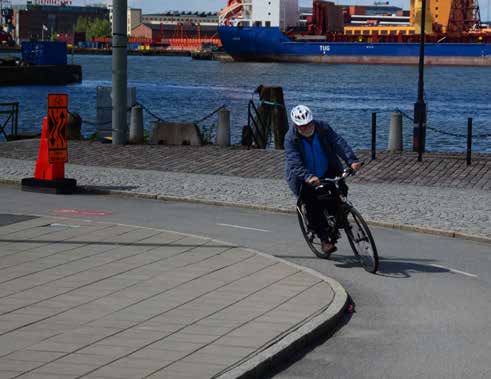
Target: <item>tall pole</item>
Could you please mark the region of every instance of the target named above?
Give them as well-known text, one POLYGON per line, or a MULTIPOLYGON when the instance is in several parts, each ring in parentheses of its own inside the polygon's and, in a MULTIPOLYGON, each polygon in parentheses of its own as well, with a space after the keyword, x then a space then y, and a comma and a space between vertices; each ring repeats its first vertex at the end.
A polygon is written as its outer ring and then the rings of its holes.
POLYGON ((127 0, 113 0, 113 21, 112 44, 112 143, 120 145, 128 143, 127 106, 127 0))
POLYGON ((414 120, 413 143, 413 151, 418 151, 418 161, 422 161, 422 155, 425 149, 426 123, 426 105, 424 101, 424 61, 425 39, 425 28, 426 6, 426 0, 422 0, 421 23, 420 45, 419 66, 418 93, 418 97, 417 101, 414 105, 414 120))
POLYGON ((73 28, 72 41, 71 58, 71 63, 73 66, 74 62, 74 54, 75 38, 75 32, 76 28, 75 24, 73 24, 73 28))

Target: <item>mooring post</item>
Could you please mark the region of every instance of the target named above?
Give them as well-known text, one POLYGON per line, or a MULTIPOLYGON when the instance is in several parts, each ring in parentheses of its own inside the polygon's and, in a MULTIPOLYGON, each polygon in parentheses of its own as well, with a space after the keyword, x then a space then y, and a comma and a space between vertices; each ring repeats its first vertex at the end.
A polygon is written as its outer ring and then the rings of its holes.
POLYGON ((472 118, 468 118, 467 131, 467 155, 466 159, 467 163, 467 166, 470 166, 471 164, 472 143, 472 124, 473 120, 472 118))
POLYGON ((129 139, 129 144, 142 144, 144 141, 143 113, 141 105, 136 105, 131 108, 130 126, 129 139))
POLYGON ((388 151, 393 152, 401 152, 403 149, 402 123, 402 113, 398 112, 393 112, 391 116, 390 130, 389 135, 388 151))
POLYGON ((225 108, 221 108, 218 113, 218 123, 216 137, 216 144, 220 146, 230 146, 231 142, 230 129, 230 111, 225 108))
POLYGON ((261 87, 260 96, 261 104, 258 111, 263 122, 268 123, 269 121, 269 125, 264 125, 264 130, 263 134, 266 138, 265 145, 267 144, 267 137, 269 134, 269 129, 271 126, 274 138, 275 149, 284 149, 284 139, 288 129, 288 119, 284 102, 283 87, 261 87))
POLYGON ((376 159, 376 112, 373 112, 372 115, 372 134, 371 153, 371 159, 374 160, 376 159))

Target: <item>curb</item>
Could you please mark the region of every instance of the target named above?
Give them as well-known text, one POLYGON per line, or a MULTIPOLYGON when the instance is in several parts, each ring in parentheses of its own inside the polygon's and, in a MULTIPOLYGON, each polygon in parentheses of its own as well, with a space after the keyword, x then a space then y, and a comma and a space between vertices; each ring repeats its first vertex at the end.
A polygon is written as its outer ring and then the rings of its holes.
POLYGON ((348 296, 346 290, 342 287, 340 283, 311 269, 295 264, 284 259, 273 256, 251 249, 246 249, 262 256, 271 257, 283 263, 300 269, 319 278, 329 284, 334 294, 334 298, 331 303, 319 311, 296 329, 291 331, 285 336, 275 341, 263 350, 256 353, 250 358, 245 358, 233 367, 227 368, 224 373, 216 375, 211 379, 246 379, 261 378, 265 377, 299 351, 311 346, 312 342, 321 337, 330 334, 338 325, 348 305, 348 296))
MULTIPOLYGON (((256 205, 243 203, 222 201, 217 201, 192 197, 181 197, 177 196, 132 192, 121 190, 110 190, 98 188, 95 186, 88 186, 82 185, 77 187, 81 193, 108 195, 116 195, 121 197, 146 199, 166 201, 172 201, 199 204, 218 206, 234 207, 286 214, 296 214, 295 209, 274 207, 263 205, 256 205)), ((463 239, 479 242, 491 244, 491 237, 476 235, 455 231, 415 225, 394 223, 367 219, 366 220, 369 225, 405 231, 415 232, 432 235, 463 239)), ((0 178, 0 184, 7 184, 20 185, 20 181, 16 179, 6 179, 0 178)))

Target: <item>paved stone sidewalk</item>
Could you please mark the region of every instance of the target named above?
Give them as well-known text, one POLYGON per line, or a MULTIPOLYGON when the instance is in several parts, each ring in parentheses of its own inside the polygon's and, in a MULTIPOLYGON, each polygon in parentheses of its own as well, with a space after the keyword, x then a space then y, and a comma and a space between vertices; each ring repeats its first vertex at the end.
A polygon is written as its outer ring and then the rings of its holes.
POLYGON ((347 294, 337 282, 308 270, 273 257, 218 241, 154 229, 72 219, 42 217, 0 226, 0 378, 132 378, 178 378, 236 377, 261 364, 296 341, 300 343, 308 334, 333 321, 346 305, 347 294))
MULTIPOLYGON (((153 198, 190 200, 211 203, 236 205, 274 210, 294 212, 295 201, 284 181, 279 179, 265 179, 179 173, 148 170, 121 169, 105 167, 92 167, 68 164, 66 171, 67 177, 75 178, 80 185, 123 193, 136 194, 153 198)), ((354 204, 369 220, 387 225, 393 224, 438 229, 452 233, 455 232, 491 238, 491 192, 483 190, 422 186, 406 184, 378 183, 351 183, 350 197, 354 204)), ((0 168, 0 179, 18 183, 24 177, 32 177, 34 168, 34 161, 3 159, 0 168)))

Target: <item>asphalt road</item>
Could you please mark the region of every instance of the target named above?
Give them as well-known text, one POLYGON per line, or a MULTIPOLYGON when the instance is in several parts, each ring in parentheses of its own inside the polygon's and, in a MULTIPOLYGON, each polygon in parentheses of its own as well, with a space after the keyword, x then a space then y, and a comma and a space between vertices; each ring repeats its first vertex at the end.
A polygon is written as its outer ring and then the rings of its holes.
POLYGON ((491 309, 491 245, 482 243, 379 228, 372 228, 381 257, 380 274, 374 275, 368 274, 354 261, 345 237, 340 242, 338 252, 328 261, 315 258, 303 240, 295 216, 232 208, 95 195, 58 196, 23 192, 12 186, 0 186, 0 214, 33 214, 80 218, 159 228, 205 236, 239 244, 278 256, 321 272, 337 280, 346 288, 354 303, 355 312, 346 315, 345 322, 334 335, 321 341, 311 349, 300 353, 293 362, 287 362, 275 376, 279 378, 491 378, 491 328, 489 324, 491 309))

